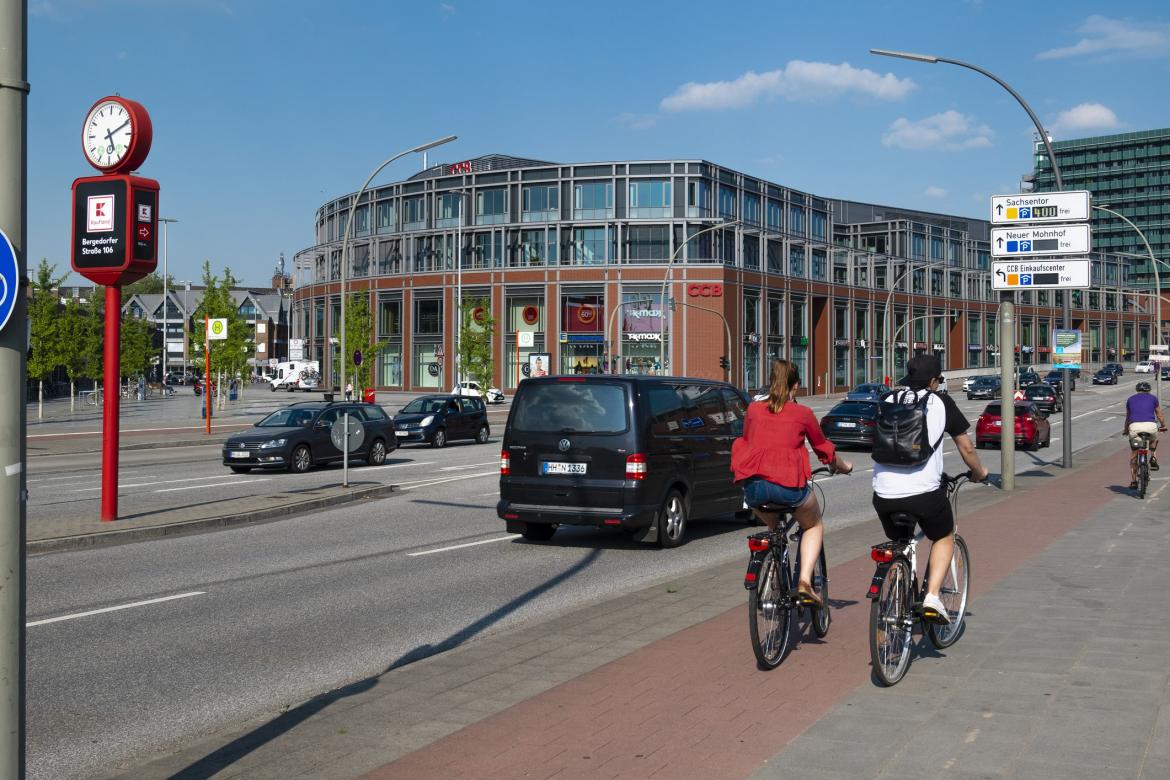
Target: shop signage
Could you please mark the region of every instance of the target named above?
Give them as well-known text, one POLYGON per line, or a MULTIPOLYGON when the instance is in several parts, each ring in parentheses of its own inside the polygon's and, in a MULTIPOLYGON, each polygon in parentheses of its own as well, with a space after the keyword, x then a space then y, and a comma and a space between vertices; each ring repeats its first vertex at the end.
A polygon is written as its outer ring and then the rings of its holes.
POLYGON ((658 318, 662 317, 662 313, 660 310, 646 309, 640 309, 627 312, 626 316, 636 318, 650 317, 654 318, 658 318))
POLYGON ((895 343, 895 347, 901 349, 906 349, 908 346, 907 342, 901 341, 899 341, 895 343))
POLYGON ((808 336, 790 336, 790 346, 803 347, 808 345, 808 336))
POLYGON ((941 343, 933 343, 932 348, 935 351, 945 351, 945 344, 941 343))
POLYGON ((470 160, 467 160, 449 165, 448 174, 457 174, 472 173, 472 165, 470 160))
POLYGON ((927 348, 927 344, 924 342, 914 342, 913 347, 915 349, 920 349, 924 350, 927 348))
POLYGON ((632 333, 626 333, 625 336, 626 340, 631 341, 661 341, 660 334, 648 332, 636 332, 632 333))
POLYGON ((849 347, 849 339, 834 339, 834 347, 849 347))
POLYGON ((865 349, 867 346, 867 341, 864 339, 857 339, 854 345, 858 348, 865 349))
POLYGON ((973 351, 977 351, 982 350, 982 346, 979 344, 968 344, 967 349, 973 351))
POLYGON ((723 293, 723 288, 722 284, 714 283, 692 283, 687 286, 687 294, 691 297, 722 297, 723 293))
POLYGON ((528 305, 523 308, 522 313, 522 317, 524 322, 529 325, 534 325, 537 323, 539 316, 539 311, 537 307, 532 305, 528 305))
POLYGON ((570 334, 562 333, 560 336, 560 343, 603 343, 605 339, 603 334, 570 334))

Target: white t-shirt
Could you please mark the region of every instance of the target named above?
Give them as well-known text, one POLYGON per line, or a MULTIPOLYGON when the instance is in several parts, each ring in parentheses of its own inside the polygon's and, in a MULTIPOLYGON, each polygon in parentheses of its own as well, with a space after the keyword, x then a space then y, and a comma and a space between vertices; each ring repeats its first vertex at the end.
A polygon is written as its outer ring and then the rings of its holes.
MULTIPOLYGON (((927 403, 927 430, 930 443, 940 442, 926 463, 915 466, 892 466, 875 463, 872 482, 873 491, 882 498, 901 498, 935 491, 940 487, 943 469, 944 434, 957 435, 967 432, 969 424, 949 395, 932 394, 927 403)), ((914 393, 916 401, 929 391, 921 390, 914 393)), ((902 395, 900 390, 885 402, 891 402, 902 395)))

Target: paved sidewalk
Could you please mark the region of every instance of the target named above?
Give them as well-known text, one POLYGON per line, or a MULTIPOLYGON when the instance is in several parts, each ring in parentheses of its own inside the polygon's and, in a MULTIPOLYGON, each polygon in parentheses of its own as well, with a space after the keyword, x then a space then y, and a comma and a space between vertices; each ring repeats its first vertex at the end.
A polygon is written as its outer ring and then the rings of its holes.
POLYGON ((1166 687, 1170 658, 1170 628, 1158 627, 1164 599, 1156 585, 1170 549, 1165 494, 1140 503, 1110 480, 1124 469, 1125 452, 1108 442, 1081 453, 1073 472, 1037 471, 1018 479, 1019 490, 1008 496, 988 488, 968 487, 960 505, 962 531, 972 544, 973 596, 970 632, 943 657, 919 656, 899 687, 877 690, 869 679, 866 588, 872 570, 867 547, 881 537, 875 523, 847 528, 828 535, 835 622, 825 643, 804 638, 777 671, 758 672, 748 644, 741 560, 534 625, 491 635, 491 614, 436 647, 424 647, 387 663, 387 670, 238 730, 226 732, 144 766, 123 768, 131 777, 371 778, 666 777, 844 777, 890 775, 1027 776, 1045 760, 1068 763, 1080 773, 1165 776, 1170 718, 1166 687), (915 723, 929 724, 933 741, 926 752, 912 744, 915 723), (1025 592, 1032 600, 1024 610, 1014 603, 1025 592), (1136 706, 1113 717, 1133 697, 1136 706))

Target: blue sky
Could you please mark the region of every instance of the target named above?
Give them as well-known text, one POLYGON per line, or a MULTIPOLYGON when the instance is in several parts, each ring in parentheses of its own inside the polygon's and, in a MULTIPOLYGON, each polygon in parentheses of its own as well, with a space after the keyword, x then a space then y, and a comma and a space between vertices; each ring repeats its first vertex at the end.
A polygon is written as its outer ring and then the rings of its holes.
MULTIPOLYGON (((312 244, 313 211, 326 200, 357 189, 377 163, 401 150, 449 133, 460 139, 434 152, 431 162, 452 162, 494 152, 560 162, 686 157, 703 158, 816 194, 985 218, 989 194, 1014 191, 1030 164, 1031 123, 1009 95, 989 80, 965 69, 870 56, 871 47, 931 53, 973 62, 1001 76, 1026 98, 1056 139, 1169 127, 1170 7, 1160 2, 1091 3, 925 2, 591 2, 319 2, 255 0, 29 0, 29 258, 69 266, 69 188, 73 178, 92 174, 77 143, 84 113, 96 99, 114 92, 144 103, 152 117, 155 144, 140 173, 161 181, 160 214, 180 220, 170 228, 170 271, 175 278, 197 280, 204 259, 218 272, 225 264, 249 284, 265 284, 280 251, 287 257, 312 244)), ((422 167, 420 158, 405 158, 382 173, 378 183, 404 178, 422 167)))

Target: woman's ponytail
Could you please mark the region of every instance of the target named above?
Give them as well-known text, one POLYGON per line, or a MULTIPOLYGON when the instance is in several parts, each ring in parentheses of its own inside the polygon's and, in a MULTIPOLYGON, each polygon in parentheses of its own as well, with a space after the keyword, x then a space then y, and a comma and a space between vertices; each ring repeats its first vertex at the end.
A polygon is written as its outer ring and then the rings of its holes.
POLYGON ((795 366, 787 360, 779 359, 773 361, 772 366, 770 386, 770 393, 768 401, 769 409, 772 413, 780 412, 791 396, 793 390, 799 383, 799 376, 795 366))

